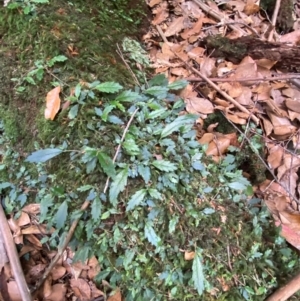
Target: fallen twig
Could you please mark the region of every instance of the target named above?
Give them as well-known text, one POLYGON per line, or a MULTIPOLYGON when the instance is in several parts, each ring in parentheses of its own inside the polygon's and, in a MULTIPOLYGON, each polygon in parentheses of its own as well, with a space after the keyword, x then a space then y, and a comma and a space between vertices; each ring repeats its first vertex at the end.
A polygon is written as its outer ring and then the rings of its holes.
POLYGON ((273 27, 269 34, 268 39, 269 42, 272 41, 275 27, 276 25, 277 18, 279 11, 281 3, 281 0, 276 0, 276 2, 272 17, 272 27, 273 27))
MULTIPOLYGON (((70 241, 73 236, 75 230, 80 219, 80 217, 76 219, 75 219, 72 224, 64 241, 62 245, 58 250, 58 251, 56 255, 52 260, 49 266, 48 267, 45 271, 41 278, 32 290, 32 292, 36 292, 43 283, 57 263, 70 241)), ((82 205, 81 207, 81 211, 82 211, 86 210, 90 203, 89 201, 85 201, 82 205)))
MULTIPOLYGON (((300 79, 300 74, 293 73, 291 74, 287 74, 275 76, 264 77, 260 78, 256 77, 242 78, 208 78, 213 82, 244 82, 253 81, 257 82, 264 81, 276 81, 283 80, 300 79)), ((198 78, 190 77, 188 78, 184 78, 188 81, 195 82, 204 82, 206 81, 202 78, 198 78)))
MULTIPOLYGON (((138 107, 133 113, 130 118, 123 133, 122 137, 118 146, 113 159, 113 163, 115 163, 115 162, 120 150, 122 142, 124 141, 125 137, 130 125, 132 122, 135 115, 138 111, 138 107)), ((108 177, 103 191, 105 194, 106 192, 107 191, 110 179, 110 177, 108 177)))
POLYGON ((284 286, 275 291, 272 295, 268 297, 265 301, 284 301, 288 299, 290 297, 296 292, 300 289, 300 273, 293 278, 284 286))
POLYGON ((238 32, 242 35, 246 35, 247 34, 244 30, 239 27, 232 24, 230 24, 230 20, 226 19, 226 17, 224 21, 224 15, 222 15, 215 11, 210 7, 203 2, 199 0, 193 0, 202 10, 213 17, 219 21, 226 22, 231 29, 238 32), (228 21, 228 22, 225 21, 229 20, 228 21))
POLYGON ((18 253, 6 218, 2 205, 0 205, 0 229, 8 256, 13 273, 16 282, 22 299, 22 301, 32 301, 32 298, 26 282, 24 275, 19 259, 18 253))

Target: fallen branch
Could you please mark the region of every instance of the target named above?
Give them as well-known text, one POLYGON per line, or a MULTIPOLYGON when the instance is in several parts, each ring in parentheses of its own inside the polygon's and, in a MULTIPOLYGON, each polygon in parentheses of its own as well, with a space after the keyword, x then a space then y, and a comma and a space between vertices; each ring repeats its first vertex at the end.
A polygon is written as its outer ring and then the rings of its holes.
POLYGON ((300 273, 293 278, 284 286, 280 288, 271 295, 264 301, 285 301, 300 289, 300 273))
POLYGON ((19 260, 19 256, 7 221, 2 205, 0 205, 0 229, 8 256, 13 273, 16 282, 22 299, 22 301, 32 301, 32 298, 26 282, 22 268, 19 260))
MULTIPOLYGON (((64 251, 68 245, 70 241, 73 236, 75 230, 80 219, 80 217, 76 219, 75 219, 72 224, 64 241, 61 247, 58 248, 58 251, 56 255, 53 259, 41 278, 32 290, 32 292, 36 292, 40 287, 51 272, 52 270, 59 260, 64 251)), ((81 208, 81 212, 82 211, 86 210, 90 203, 89 201, 86 201, 82 204, 81 208)))
MULTIPOLYGON (((296 73, 291 73, 293 74, 286 74, 277 76, 273 76, 258 78, 259 77, 239 78, 208 78, 213 82, 245 82, 252 81, 256 82, 265 81, 276 81, 283 80, 300 79, 300 74, 296 73)), ((204 82, 206 81, 202 78, 198 78, 190 77, 185 79, 191 82, 204 82)))
POLYGON ((223 22, 228 23, 229 28, 240 33, 242 35, 246 35, 247 33, 239 27, 229 23, 232 21, 226 18, 225 18, 223 14, 220 14, 207 5, 202 1, 198 0, 193 0, 203 11, 210 15, 214 18, 218 20, 223 22))

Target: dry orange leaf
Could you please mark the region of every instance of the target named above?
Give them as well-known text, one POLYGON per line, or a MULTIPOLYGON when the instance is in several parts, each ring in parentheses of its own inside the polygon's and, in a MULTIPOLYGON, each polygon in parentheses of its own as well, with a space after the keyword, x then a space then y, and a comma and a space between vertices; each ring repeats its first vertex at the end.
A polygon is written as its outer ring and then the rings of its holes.
POLYGON ((188 261, 191 260, 193 260, 195 256, 195 252, 189 252, 185 251, 184 255, 184 259, 188 261))
POLYGON ((109 301, 122 301, 122 296, 120 290, 118 289, 115 293, 115 294, 111 296, 106 300, 109 301))
POLYGON ((60 105, 61 101, 59 95, 59 94, 61 90, 60 86, 57 87, 48 92, 46 99, 46 103, 45 116, 46 119, 54 120, 54 119, 60 108, 60 105))

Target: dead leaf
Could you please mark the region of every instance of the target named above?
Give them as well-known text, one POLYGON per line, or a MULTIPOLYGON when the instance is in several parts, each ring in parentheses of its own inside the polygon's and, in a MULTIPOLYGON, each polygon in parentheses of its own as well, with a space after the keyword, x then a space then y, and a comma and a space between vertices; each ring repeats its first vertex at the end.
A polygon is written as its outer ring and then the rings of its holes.
POLYGON ((57 265, 51 270, 51 274, 52 278, 54 281, 59 279, 63 277, 64 276, 66 272, 66 268, 60 265, 61 266, 57 265))
POLYGON ((25 205, 27 206, 23 207, 22 211, 23 211, 30 214, 35 215, 39 214, 40 212, 40 204, 28 204, 30 205, 25 205))
POLYGON ((122 297, 121 293, 119 289, 117 289, 117 291, 106 300, 109 301, 122 301, 122 297))
POLYGON ((214 108, 212 104, 208 99, 196 97, 191 98, 187 99, 186 100, 186 110, 190 113, 194 114, 195 113, 209 114, 214 112, 214 108))
POLYGON ((185 251, 184 255, 184 259, 188 261, 191 260, 193 260, 195 256, 195 252, 189 252, 185 251))
POLYGON ((287 108, 295 112, 300 113, 300 101, 296 100, 288 99, 285 100, 285 106, 286 104, 287 108))
POLYGON ((219 156, 225 153, 230 145, 230 139, 226 137, 222 137, 218 138, 213 141, 211 141, 206 151, 206 155, 211 156, 219 156))
POLYGON ((22 301, 22 297, 21 297, 17 283, 15 281, 11 281, 7 283, 7 287, 8 293, 10 297, 11 301, 22 301))
POLYGON ((198 35, 201 31, 203 23, 202 20, 202 18, 199 18, 197 22, 192 24, 193 25, 192 28, 188 28, 184 30, 184 31, 181 35, 181 36, 183 39, 187 39, 194 35, 198 35))
POLYGON ((60 283, 58 284, 54 284, 52 287, 52 293, 47 297, 45 301, 65 301, 66 299, 66 295, 67 289, 65 285, 60 283))
POLYGON ((46 119, 54 120, 54 119, 60 108, 60 105, 61 101, 59 95, 59 94, 61 90, 60 86, 57 87, 48 92, 46 99, 46 103, 45 116, 46 119))
POLYGON ((168 4, 167 4, 165 0, 164 2, 160 4, 160 5, 157 9, 153 10, 153 14, 155 14, 155 16, 152 22, 153 25, 158 25, 167 19, 169 15, 169 13, 167 9, 168 4))
POLYGON ((80 301, 88 301, 91 297, 91 292, 89 284, 83 279, 81 278, 77 279, 71 279, 70 281, 70 285, 74 292, 77 298, 79 298, 80 301))
POLYGON ((179 18, 175 18, 169 26, 167 30, 166 30, 164 34, 167 38, 168 37, 172 36, 178 33, 183 29, 184 29, 184 17, 177 17, 179 18))
POLYGON ((16 221, 17 225, 21 227, 22 226, 24 226, 30 223, 30 219, 28 214, 22 211, 20 216, 16 221))

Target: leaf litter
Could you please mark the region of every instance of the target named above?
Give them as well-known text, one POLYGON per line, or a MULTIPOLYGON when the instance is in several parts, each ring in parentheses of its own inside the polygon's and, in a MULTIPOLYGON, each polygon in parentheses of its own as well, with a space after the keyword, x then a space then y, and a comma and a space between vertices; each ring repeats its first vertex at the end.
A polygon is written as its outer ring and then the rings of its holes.
MULTIPOLYGON (((281 78, 284 74, 281 70, 274 68, 277 60, 261 59, 254 59, 247 55, 239 63, 221 58, 212 58, 199 41, 209 36, 220 35, 232 39, 255 33, 261 40, 265 40, 266 28, 270 27, 269 21, 258 13, 259 7, 255 4, 242 1, 229 1, 220 9, 218 2, 206 4, 196 1, 174 1, 152 0, 148 4, 153 13, 152 27, 144 37, 152 64, 157 74, 165 74, 171 84, 179 79, 187 79, 190 83, 180 92, 180 96, 185 100, 187 112, 201 116, 197 121, 198 136, 200 144, 209 144, 206 153, 218 161, 227 151, 230 146, 240 147, 236 133, 224 134, 216 131, 217 123, 205 130, 202 125, 209 115, 219 111, 229 120, 236 125, 249 125, 251 116, 255 116, 263 132, 262 138, 265 144, 266 162, 270 171, 276 177, 277 181, 266 180, 257 187, 261 192, 267 205, 273 216, 276 224, 281 226, 281 232, 288 242, 300 250, 300 216, 297 198, 300 193, 298 177, 300 162, 299 150, 300 146, 299 128, 300 112, 300 99, 299 84, 281 78), (224 93, 220 94, 204 78, 209 78, 224 93), (204 77, 195 74, 194 69, 198 70, 204 77), (224 97, 225 93, 231 98, 224 97), (241 106, 246 109, 241 111, 241 106)), ((94 283, 94 279, 101 269, 98 260, 94 257, 83 263, 74 262, 74 253, 67 247, 62 258, 53 269, 36 295, 48 301, 70 300, 75 297, 79 300, 104 300, 107 294, 98 289, 94 283)), ((23 263, 25 278, 29 284, 34 285, 57 252, 43 249, 40 240, 56 230, 35 222, 40 208, 38 204, 31 204, 23 208, 20 217, 11 217, 9 224, 16 244, 24 244, 19 253, 20 257, 27 254, 29 259, 23 263)), ((50 91, 46 98, 47 106, 44 118, 53 120, 60 108, 60 86, 50 91)), ((298 29, 280 37, 280 41, 297 45, 300 35, 298 29)), ((9 281, 6 288, 12 300, 22 300, 15 281, 9 281)), ((117 290, 106 300, 115 301, 122 300, 121 291, 117 290)), ((185 252, 185 260, 192 260, 195 256, 195 252, 185 252)), ((6 275, 12 275, 9 265, 3 265, 6 275)), ((199 283, 199 291, 203 285, 199 283)))
POLYGON ((237 134, 224 134, 217 131, 203 128, 204 121, 212 114, 220 112, 236 126, 246 125, 243 135, 248 136, 259 134, 264 145, 265 164, 274 178, 254 187, 261 193, 277 224, 282 226, 282 235, 292 244, 300 250, 300 243, 292 243, 296 229, 297 241, 300 241, 300 211, 298 199, 300 192, 300 184, 298 178, 300 164, 300 133, 299 129, 300 113, 300 95, 297 74, 289 73, 276 67, 277 59, 264 58, 256 59, 246 54, 241 61, 222 57, 213 57, 218 48, 208 51, 201 41, 219 35, 233 41, 238 38, 254 35, 264 43, 276 43, 277 50, 286 45, 297 45, 300 35, 295 22, 295 30, 284 35, 268 34, 272 25, 268 19, 260 14, 258 5, 248 1, 228 1, 225 6, 217 1, 205 3, 197 0, 191 1, 166 1, 160 0, 149 3, 154 18, 150 30, 144 37, 144 41, 150 54, 150 58, 156 74, 164 74, 170 82, 186 78, 190 84, 180 92, 180 96, 185 100, 187 112, 200 115, 197 124, 199 143, 209 145, 205 153, 218 162, 230 146, 241 147, 241 143, 237 142, 237 134), (249 124, 254 120, 257 125, 249 130, 249 124), (285 204, 278 209, 277 203, 285 204), (263 134, 258 133, 258 129, 263 129, 263 134), (295 222, 291 216, 298 216, 295 222), (293 232, 289 231, 293 227, 293 232))

